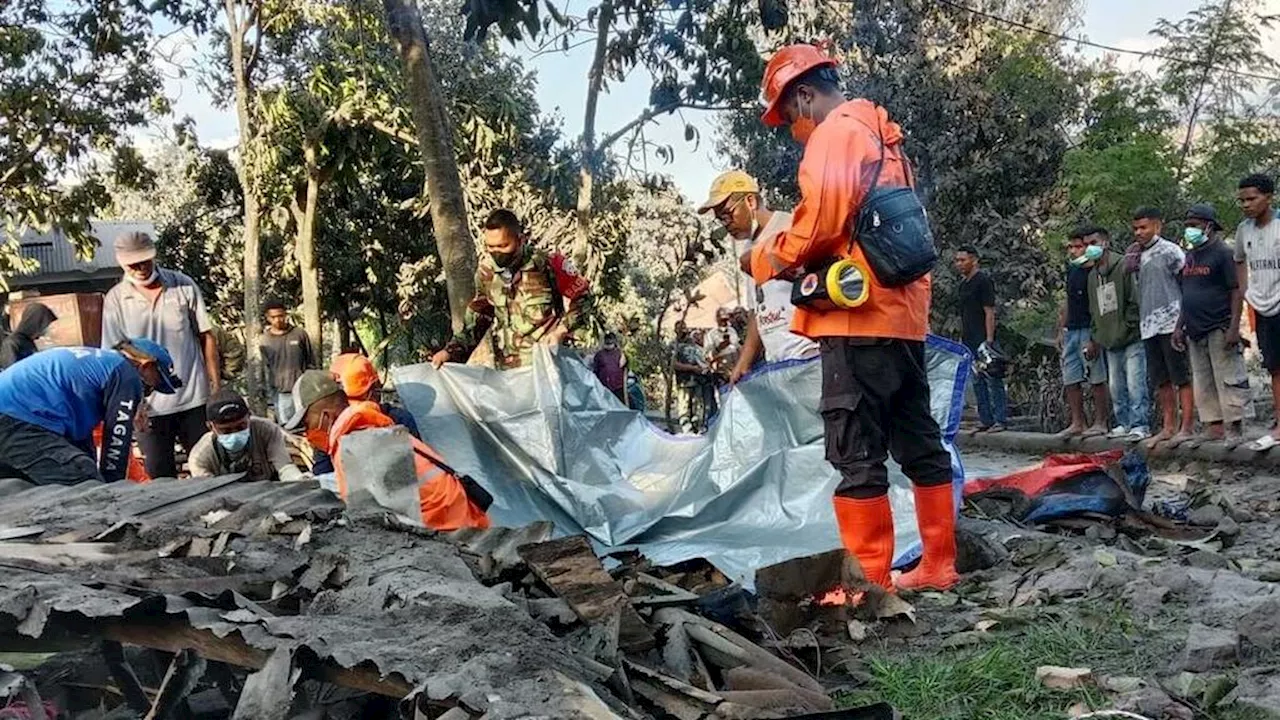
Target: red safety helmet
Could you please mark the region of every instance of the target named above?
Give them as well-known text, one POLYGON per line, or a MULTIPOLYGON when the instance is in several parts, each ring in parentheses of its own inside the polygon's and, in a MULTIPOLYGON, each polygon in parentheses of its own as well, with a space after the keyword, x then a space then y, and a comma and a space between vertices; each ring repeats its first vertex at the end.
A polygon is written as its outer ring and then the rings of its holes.
POLYGON ((766 126, 774 127, 783 126, 784 122, 779 106, 787 88, 794 80, 813 69, 821 67, 835 67, 838 63, 812 44, 796 44, 783 47, 777 51, 769 61, 764 73, 761 86, 761 102, 767 107, 761 119, 766 126))

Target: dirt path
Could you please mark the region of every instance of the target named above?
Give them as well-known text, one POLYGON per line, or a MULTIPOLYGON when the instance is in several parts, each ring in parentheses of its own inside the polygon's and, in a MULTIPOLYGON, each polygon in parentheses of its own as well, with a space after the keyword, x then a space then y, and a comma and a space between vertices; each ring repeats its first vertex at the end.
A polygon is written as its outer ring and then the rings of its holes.
MULTIPOLYGON (((1016 720, 1076 717, 1100 710, 1126 710, 1154 720, 1195 717, 1222 720, 1280 717, 1280 486, 1280 476, 1196 464, 1155 468, 1145 507, 1161 501, 1190 503, 1190 519, 1196 523, 1155 532, 1134 522, 1102 520, 1041 529, 1022 528, 1008 522, 976 518, 970 507, 962 528, 986 539, 997 553, 1008 556, 994 567, 971 574, 956 592, 915 596, 916 620, 899 619, 870 626, 867 639, 856 646, 859 685, 848 694, 849 701, 888 699, 908 718, 1016 720), (1088 668, 1092 676, 1073 689, 1052 689, 1035 677, 1040 666, 1088 668)), ((1039 458, 991 453, 965 453, 969 476, 993 475, 1034 464, 1039 458)))

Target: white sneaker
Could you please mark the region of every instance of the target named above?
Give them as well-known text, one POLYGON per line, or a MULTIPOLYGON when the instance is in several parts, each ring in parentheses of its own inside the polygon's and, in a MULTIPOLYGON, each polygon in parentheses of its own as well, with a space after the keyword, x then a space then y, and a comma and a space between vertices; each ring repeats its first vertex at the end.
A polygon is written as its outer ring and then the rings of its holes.
POLYGON ((1113 439, 1120 439, 1129 435, 1129 429, 1125 426, 1121 425, 1110 430, 1107 437, 1113 439))
POLYGON ((1141 441, 1146 439, 1151 435, 1146 427, 1136 427, 1131 430, 1127 437, 1128 440, 1133 441, 1141 441))

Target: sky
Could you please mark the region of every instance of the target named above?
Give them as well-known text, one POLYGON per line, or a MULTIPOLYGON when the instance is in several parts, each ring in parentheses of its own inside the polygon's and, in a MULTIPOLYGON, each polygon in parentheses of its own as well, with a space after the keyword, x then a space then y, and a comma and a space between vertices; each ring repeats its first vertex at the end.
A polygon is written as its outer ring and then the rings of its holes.
MULTIPOLYGON (((666 166, 654 157, 649 160, 649 171, 669 173, 689 200, 699 203, 714 176, 727 168, 727 160, 714 152, 714 120, 709 113, 688 112, 683 116, 667 116, 645 131, 649 140, 673 146, 676 158, 666 166), (700 140, 696 145, 683 139, 686 120, 700 129, 700 140)), ((1100 43, 1141 51, 1152 49, 1157 45, 1148 34, 1158 18, 1179 18, 1197 6, 1200 0, 1086 0, 1081 24, 1067 33, 1100 43)), ((590 45, 578 48, 567 54, 553 53, 531 58, 527 47, 506 45, 505 49, 526 58, 528 66, 538 74, 537 99, 544 113, 562 117, 566 137, 576 137, 581 131, 590 45)), ((194 118, 201 143, 228 148, 236 143, 236 123, 232 111, 215 108, 210 97, 199 86, 192 74, 169 82, 169 93, 177 98, 174 107, 175 119, 188 115, 194 118)), ((600 100, 596 126, 598 135, 607 134, 637 116, 646 106, 648 95, 648 77, 637 72, 624 84, 612 86, 600 100)), ((194 65, 197 47, 184 38, 174 38, 172 49, 183 64, 194 65)), ((1125 67, 1155 70, 1155 61, 1131 56, 1121 56, 1117 60, 1125 67)), ((1280 33, 1274 33, 1267 46, 1280 55, 1280 33)), ((1267 0, 1266 5, 1271 12, 1280 12, 1280 0, 1267 0)), ((1082 52, 1090 57, 1100 55, 1099 51, 1083 47, 1082 52)))

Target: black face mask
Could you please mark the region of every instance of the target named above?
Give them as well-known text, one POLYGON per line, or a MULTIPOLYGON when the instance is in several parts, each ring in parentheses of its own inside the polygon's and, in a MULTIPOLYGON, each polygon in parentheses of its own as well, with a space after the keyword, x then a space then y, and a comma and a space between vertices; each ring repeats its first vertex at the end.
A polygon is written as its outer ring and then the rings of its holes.
POLYGON ((509 269, 516 264, 521 254, 520 250, 509 252, 491 252, 491 256, 496 266, 501 269, 509 269))

